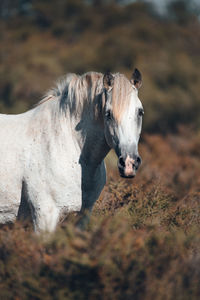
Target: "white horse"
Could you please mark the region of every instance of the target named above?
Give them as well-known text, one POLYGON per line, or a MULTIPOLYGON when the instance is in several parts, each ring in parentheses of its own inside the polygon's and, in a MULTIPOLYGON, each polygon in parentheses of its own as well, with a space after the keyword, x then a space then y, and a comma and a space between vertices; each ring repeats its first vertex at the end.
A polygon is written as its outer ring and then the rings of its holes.
POLYGON ((95 202, 98 198, 106 182, 106 172, 104 164, 104 159, 110 149, 114 148, 119 160, 118 166, 121 177, 134 177, 141 162, 138 152, 138 143, 141 131, 143 110, 142 105, 138 97, 138 89, 141 85, 141 74, 136 68, 130 81, 123 75, 118 73, 113 75, 109 72, 104 74, 92 72, 79 76, 70 73, 61 81, 57 85, 55 89, 49 91, 42 101, 33 109, 18 115, 0 115, 0 223, 12 222, 18 218, 27 217, 30 212, 35 231, 53 231, 61 218, 70 211, 90 212, 95 202))

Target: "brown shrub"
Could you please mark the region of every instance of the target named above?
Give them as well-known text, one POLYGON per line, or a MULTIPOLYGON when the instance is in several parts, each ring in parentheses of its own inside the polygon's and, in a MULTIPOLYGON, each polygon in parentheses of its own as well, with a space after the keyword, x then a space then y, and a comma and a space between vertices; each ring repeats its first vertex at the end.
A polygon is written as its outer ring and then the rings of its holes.
POLYGON ((199 183, 200 178, 199 163, 200 159, 198 151, 194 151, 198 139, 186 130, 182 128, 179 136, 145 136, 141 148, 144 163, 134 180, 119 179, 118 171, 114 168, 110 157, 108 163, 110 167, 108 184, 94 208, 90 224, 87 230, 81 232, 75 228, 75 219, 72 215, 51 237, 36 237, 31 228, 18 224, 9 227, 5 226, 0 229, 0 299, 130 299, 199 299, 200 258, 199 253, 200 241, 199 237, 200 209, 199 200, 200 196, 199 183))

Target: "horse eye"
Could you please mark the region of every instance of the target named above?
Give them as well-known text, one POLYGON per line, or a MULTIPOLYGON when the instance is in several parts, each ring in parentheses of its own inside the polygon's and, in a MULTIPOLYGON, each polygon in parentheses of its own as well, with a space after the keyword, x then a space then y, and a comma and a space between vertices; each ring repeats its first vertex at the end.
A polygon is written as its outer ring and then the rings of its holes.
POLYGON ((107 119, 111 119, 111 111, 109 109, 105 114, 105 115, 107 119))
POLYGON ((143 116, 144 115, 144 111, 141 107, 138 112, 139 117, 140 116, 143 116))

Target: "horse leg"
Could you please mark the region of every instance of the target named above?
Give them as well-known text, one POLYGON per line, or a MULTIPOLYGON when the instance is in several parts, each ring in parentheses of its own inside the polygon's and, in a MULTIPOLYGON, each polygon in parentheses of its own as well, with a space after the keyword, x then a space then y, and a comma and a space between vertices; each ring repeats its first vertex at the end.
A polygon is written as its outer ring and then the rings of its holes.
POLYGON ((80 212, 79 213, 80 217, 77 223, 77 227, 81 229, 82 230, 86 228, 89 223, 92 210, 93 206, 92 204, 90 207, 86 207, 82 208, 80 212))
POLYGON ((0 224, 12 223, 16 221, 19 207, 20 206, 21 188, 20 184, 18 185, 13 185, 15 184, 8 186, 7 185, 6 189, 2 188, 1 184, 0 187, 0 224))
POLYGON ((83 229, 88 225, 93 206, 96 201, 99 197, 102 190, 106 182, 106 172, 104 162, 102 162, 100 166, 96 169, 95 173, 93 174, 88 173, 88 170, 82 170, 82 200, 82 207, 80 213, 80 218, 77 224, 77 226, 81 229, 83 229))
POLYGON ((36 202, 40 204, 31 203, 31 211, 34 229, 37 233, 42 232, 52 232, 54 231, 59 220, 59 210, 56 206, 54 202, 50 198, 48 199, 46 195, 45 198, 45 202, 41 200, 36 202))

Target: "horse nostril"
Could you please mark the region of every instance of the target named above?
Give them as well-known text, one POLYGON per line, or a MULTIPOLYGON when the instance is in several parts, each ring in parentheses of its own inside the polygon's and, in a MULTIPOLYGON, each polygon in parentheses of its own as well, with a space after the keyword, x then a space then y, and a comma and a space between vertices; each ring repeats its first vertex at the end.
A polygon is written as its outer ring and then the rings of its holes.
POLYGON ((125 167, 125 162, 122 156, 120 156, 119 159, 119 164, 123 167, 125 167))
POLYGON ((136 160, 138 165, 140 165, 142 160, 141 160, 140 156, 137 156, 136 160))

